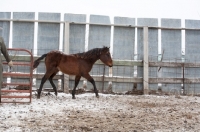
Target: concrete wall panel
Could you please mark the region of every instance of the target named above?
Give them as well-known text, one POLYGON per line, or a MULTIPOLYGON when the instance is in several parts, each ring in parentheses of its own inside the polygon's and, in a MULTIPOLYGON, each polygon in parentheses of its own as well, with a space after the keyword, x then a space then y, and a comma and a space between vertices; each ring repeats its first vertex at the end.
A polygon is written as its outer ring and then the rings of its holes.
MULTIPOLYGON (((185 33, 185 56, 186 62, 200 62, 200 56, 199 52, 200 46, 200 31, 188 30, 186 30, 185 33)), ((188 28, 200 28, 200 20, 186 20, 185 23, 185 27, 188 28)))
MULTIPOLYGON (((135 28, 123 27, 116 27, 118 26, 114 27, 114 31, 113 48, 113 59, 117 59, 124 60, 122 59, 128 60, 132 60, 134 59, 135 41, 135 28)), ((135 25, 135 19, 133 18, 115 17, 114 20, 114 24, 134 25, 135 25)))
MULTIPOLYGON (((162 52, 164 49, 163 60, 163 61, 176 62, 181 62, 182 53, 181 44, 181 30, 163 30, 165 29, 161 30, 161 46, 162 52)), ((161 77, 170 77, 174 78, 178 77, 182 77, 182 69, 180 68, 165 68, 163 67, 161 71, 161 77)), ((181 20, 179 19, 161 19, 161 25, 162 27, 175 28, 180 28, 181 26, 181 20)), ((170 92, 168 91, 175 88, 177 89, 181 89, 181 84, 170 84, 169 86, 168 84, 166 88, 164 84, 163 88, 162 90, 166 92, 170 92)))
MULTIPOLYGON (((148 40, 149 54, 149 58, 156 58, 157 55, 158 57, 158 29, 148 29, 148 40)), ((143 60, 143 28, 138 28, 137 31, 137 46, 138 60, 143 60)), ((137 21, 137 25, 140 26, 158 26, 158 19, 152 18, 138 18, 137 21)), ((150 67, 149 70, 149 76, 151 77, 155 77, 157 76, 157 72, 156 68, 152 67, 150 67), (154 71, 156 72, 151 72, 154 71)), ((137 76, 139 77, 143 77, 143 67, 137 67, 137 76)), ((149 89, 153 90, 157 89, 157 84, 149 84, 149 89)), ((138 89, 143 89, 140 87, 143 87, 143 84, 139 85, 138 84, 138 89)), ((158 61, 156 60, 155 60, 153 61, 158 61)))
MULTIPOLYGON (((48 52, 52 50, 58 50, 59 48, 59 42, 60 28, 60 24, 54 23, 50 23, 46 22, 48 23, 38 23, 38 40, 37 44, 38 50, 38 55, 41 55, 48 52)), ((38 19, 41 20, 58 21, 60 21, 60 13, 39 13, 38 15, 38 19)))
MULTIPOLYGON (((8 49, 9 45, 9 41, 10 29, 10 22, 9 21, 5 22, 7 21, 0 21, 0 27, 4 29, 0 29, 0 37, 1 35, 4 39, 5 44, 8 49)), ((11 17, 11 12, 0 12, 0 19, 10 19, 11 17)))
MULTIPOLYGON (((179 60, 181 60, 181 55, 182 57, 181 51, 182 53, 181 48, 181 30, 161 30, 161 36, 162 50, 164 50, 164 54, 163 59, 172 60, 174 59, 176 62, 177 58, 179 60)), ((181 20, 179 19, 161 19, 161 26, 163 27, 176 28, 180 28, 181 26, 181 20)))
MULTIPOLYGON (((104 46, 110 47, 111 28, 111 26, 94 25, 90 24, 89 29, 88 47, 88 50, 95 48, 102 48, 104 46)), ((110 18, 108 16, 94 15, 90 15, 90 23, 108 24, 110 24, 110 18)), ((96 82, 97 88, 98 89, 102 89, 102 82, 96 82)), ((102 65, 98 66, 97 66, 99 69, 102 74, 103 72, 104 66, 102 65)), ((89 81, 88 84, 88 88, 93 88, 92 84, 89 81)), ((107 82, 106 83, 105 81, 104 86, 109 83, 107 82)), ((95 72, 93 68, 91 72, 95 72)), ((96 67, 95 64, 93 67, 96 67)), ((108 73, 107 71, 106 73, 108 73)), ((100 75, 102 75, 101 73, 100 75)))
MULTIPOLYGON (((149 29, 148 37, 149 43, 148 41, 149 47, 149 56, 158 56, 158 29, 149 29)), ((137 49, 139 56, 138 55, 138 60, 143 60, 143 30, 142 28, 138 28, 137 39, 138 39, 137 44, 137 49)), ((137 21, 137 25, 140 26, 158 26, 158 19, 152 18, 138 18, 137 21)))
MULTIPOLYGON (((38 39, 37 41, 38 55, 41 55, 50 51, 55 50, 59 50, 59 42, 60 28, 60 24, 58 23, 50 23, 46 22, 48 23, 38 23, 38 39)), ((60 21, 60 13, 43 13, 39 12, 38 14, 38 18, 39 20, 56 21, 60 21)), ((42 63, 38 66, 37 71, 37 72, 42 73, 46 72, 44 63, 42 63)), ((48 80, 44 85, 44 87, 48 88, 52 88, 48 80)), ((57 86, 58 82, 57 80, 54 80, 55 85, 57 86)), ((40 80, 37 80, 37 85, 39 85, 40 80)))
MULTIPOLYGON (((95 48, 102 48, 104 46, 110 47, 110 41, 111 31, 111 27, 109 26, 92 25, 91 25, 90 24, 89 31, 89 35, 88 50, 95 48)), ((91 15, 90 18, 90 23, 95 23, 106 24, 110 24, 110 20, 108 16, 101 16, 95 15, 91 15)))
MULTIPOLYGON (((15 48, 24 48, 30 50, 32 50, 34 45, 34 22, 13 22, 13 38, 12 47, 15 48)), ((13 19, 19 19, 34 20, 35 18, 35 13, 33 12, 14 12, 13 15, 13 19)))
MULTIPOLYGON (((86 25, 74 24, 70 24, 70 33, 69 48, 69 52, 70 54, 84 52, 85 50, 85 41, 86 25)), ((86 15, 80 14, 65 14, 64 19, 64 21, 75 22, 84 22, 85 24, 86 20, 86 15)))
MULTIPOLYGON (((199 53, 200 45, 200 31, 188 30, 186 30, 185 33, 185 61, 188 62, 199 63, 200 61, 200 51, 199 53)), ((185 77, 190 77, 199 78, 200 76, 200 68, 185 68, 185 77)), ((200 20, 185 20, 185 27, 188 28, 200 28, 200 20)), ((190 93, 193 92, 200 92, 200 84, 187 84, 188 85, 185 85, 186 90, 190 93)))
MULTIPOLYGON (((131 27, 122 27, 116 26, 114 27, 113 42, 113 59, 126 60, 134 60, 135 41, 135 28, 131 27)), ((134 71, 133 67, 125 66, 115 66, 117 67, 113 67, 113 76, 132 77, 134 76, 134 71)), ((129 25, 135 25, 135 18, 121 17, 114 17, 114 24, 129 25)), ((124 83, 119 83, 113 82, 113 90, 117 92, 121 92, 123 86, 125 89, 123 90, 127 91, 133 88, 133 84, 131 85, 125 85, 129 87, 125 88, 125 87, 124 83)))

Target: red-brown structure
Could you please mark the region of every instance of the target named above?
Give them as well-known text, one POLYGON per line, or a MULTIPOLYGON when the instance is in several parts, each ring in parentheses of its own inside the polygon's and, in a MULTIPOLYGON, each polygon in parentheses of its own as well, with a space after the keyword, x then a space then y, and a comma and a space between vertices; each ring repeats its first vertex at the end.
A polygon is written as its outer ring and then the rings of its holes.
POLYGON ((33 62, 33 56, 31 52, 25 49, 15 49, 12 48, 8 49, 14 65, 12 71, 6 71, 7 62, 5 61, 3 61, 3 78, 2 87, 4 87, 5 88, 1 89, 0 96, 1 97, 0 100, 1 103, 31 103, 32 93, 32 84, 33 72, 32 68, 33 62), (23 98, 29 99, 27 100, 23 100, 23 98))

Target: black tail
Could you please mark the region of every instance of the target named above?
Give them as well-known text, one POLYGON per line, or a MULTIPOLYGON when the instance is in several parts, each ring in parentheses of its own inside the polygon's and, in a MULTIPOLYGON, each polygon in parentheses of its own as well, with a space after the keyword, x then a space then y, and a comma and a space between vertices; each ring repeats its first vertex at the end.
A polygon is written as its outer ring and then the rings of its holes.
POLYGON ((35 60, 33 65, 33 69, 37 68, 41 60, 45 58, 47 55, 48 54, 43 54, 43 55, 36 60, 35 60))

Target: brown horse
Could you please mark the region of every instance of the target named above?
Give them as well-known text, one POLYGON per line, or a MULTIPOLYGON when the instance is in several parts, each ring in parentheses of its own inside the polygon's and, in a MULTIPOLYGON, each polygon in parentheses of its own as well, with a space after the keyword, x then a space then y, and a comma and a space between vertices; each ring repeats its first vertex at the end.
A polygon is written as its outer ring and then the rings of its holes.
POLYGON ((90 70, 91 72, 92 67, 97 60, 99 59, 105 64, 110 67, 114 66, 113 65, 111 56, 108 47, 105 47, 101 48, 95 48, 90 50, 86 52, 68 55, 64 54, 59 51, 52 51, 46 54, 44 54, 36 60, 34 62, 33 69, 37 68, 41 60, 45 58, 46 72, 41 81, 40 88, 39 86, 38 93, 37 97, 39 100, 43 85, 46 81, 48 78, 55 92, 56 97, 57 95, 57 90, 55 85, 52 80, 52 78, 56 75, 58 71, 60 71, 66 74, 73 75, 75 75, 75 85, 72 91, 72 99, 75 99, 75 94, 76 88, 79 82, 81 77, 85 77, 88 81, 92 83, 96 97, 99 97, 97 88, 96 87, 94 79, 89 75, 90 70))

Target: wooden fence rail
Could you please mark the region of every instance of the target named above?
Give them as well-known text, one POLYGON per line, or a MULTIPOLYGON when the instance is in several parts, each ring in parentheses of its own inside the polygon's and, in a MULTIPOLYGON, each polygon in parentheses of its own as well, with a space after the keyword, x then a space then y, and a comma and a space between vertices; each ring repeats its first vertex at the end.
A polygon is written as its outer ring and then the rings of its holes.
MULTIPOLYGON (((190 84, 194 83, 195 84, 200 83, 200 78, 193 78, 195 77, 185 78, 184 76, 182 77, 173 77, 175 78, 167 77, 148 77, 148 84, 157 84, 161 83, 166 84, 190 84)), ((96 82, 103 82, 101 81, 108 82, 135 83, 137 84, 138 83, 142 84, 144 80, 143 81, 143 77, 135 77, 109 76, 105 75, 101 74, 103 75, 92 75, 92 76, 96 82)), ((175 68, 175 67, 184 69, 185 68, 198 68, 200 67, 200 63, 196 63, 180 62, 148 62, 148 68, 151 67, 158 67, 164 68, 162 67, 168 68, 172 67, 175 68)), ((113 67, 118 66, 128 66, 132 67, 136 66, 143 67, 143 61, 141 60, 136 61, 124 60, 113 60, 113 67)), ((22 55, 18 55, 20 56, 15 56, 15 60, 19 61, 29 61, 30 59, 30 57, 22 55)), ((57 80, 60 79, 64 82, 65 81, 64 74, 57 74, 53 79, 57 80)), ((33 73, 33 78, 40 79, 44 76, 44 73, 33 73)), ((99 60, 94 64, 97 65, 103 65, 103 63, 99 60)), ((69 81, 74 81, 75 77, 73 76, 69 76, 69 81)), ((27 77, 25 76, 21 76, 20 78, 25 78, 27 77)), ((64 91, 64 86, 60 89, 63 89, 60 91, 64 91)), ((34 57, 34 61, 35 60, 39 57, 34 57)), ((84 79, 85 78, 81 78, 82 82, 84 79)), ((19 77, 20 76, 16 76, 16 78, 19 78, 19 77)), ((14 78, 15 78, 15 76, 11 76, 14 78)), ((44 60, 41 61, 44 62, 44 60)))

